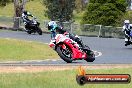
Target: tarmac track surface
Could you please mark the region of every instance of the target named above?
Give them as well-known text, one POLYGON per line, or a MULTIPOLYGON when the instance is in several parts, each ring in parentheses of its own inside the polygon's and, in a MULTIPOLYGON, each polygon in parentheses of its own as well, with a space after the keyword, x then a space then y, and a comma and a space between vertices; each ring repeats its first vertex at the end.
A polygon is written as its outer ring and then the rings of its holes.
MULTIPOLYGON (((2 65, 80 65, 97 64, 131 64, 132 62, 132 47, 131 45, 126 47, 124 45, 124 39, 110 38, 105 38, 89 37, 85 37, 81 36, 82 39, 85 44, 89 46, 92 50, 96 51, 96 56, 97 56, 95 61, 93 62, 87 62, 83 60, 72 61, 74 62, 72 63, 68 64, 62 60, 61 59, 55 60, 32 61, 18 62, 4 63, 0 63, 2 65)), ((46 43, 49 43, 50 41, 50 34, 43 34, 42 36, 37 34, 33 34, 29 35, 25 32, 11 31, 0 31, 0 38, 19 39, 21 40, 34 41, 46 43)))

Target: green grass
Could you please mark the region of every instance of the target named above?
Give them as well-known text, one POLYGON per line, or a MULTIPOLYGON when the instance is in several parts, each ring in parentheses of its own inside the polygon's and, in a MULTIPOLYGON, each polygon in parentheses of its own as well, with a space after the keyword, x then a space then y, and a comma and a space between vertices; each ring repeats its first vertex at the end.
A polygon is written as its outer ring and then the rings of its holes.
POLYGON ((7 39, 1 39, 0 37, 0 61, 9 61, 7 60, 14 61, 30 60, 39 60, 50 59, 54 59, 58 58, 58 57, 57 53, 50 48, 47 44, 45 44, 34 42, 28 42, 23 40, 7 39))
MULTIPOLYGON (((53 71, 55 72, 49 71, 45 72, 31 73, 0 73, 0 88, 131 88, 132 84, 132 83, 128 84, 89 84, 82 86, 81 86, 76 83, 76 74, 78 74, 77 70, 66 70, 64 71, 53 71)), ((89 74, 93 73, 96 74, 94 73, 103 74, 122 74, 120 73, 128 74, 132 75, 132 68, 123 68, 117 69, 118 68, 114 69, 105 69, 105 70, 103 69, 87 70, 88 75, 89 74)))

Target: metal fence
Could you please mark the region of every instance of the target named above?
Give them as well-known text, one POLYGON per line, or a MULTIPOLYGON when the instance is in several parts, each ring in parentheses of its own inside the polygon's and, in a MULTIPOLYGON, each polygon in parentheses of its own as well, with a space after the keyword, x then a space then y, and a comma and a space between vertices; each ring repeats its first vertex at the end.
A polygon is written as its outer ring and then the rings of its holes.
MULTIPOLYGON (((87 36, 98 37, 102 37, 117 38, 124 38, 124 33, 122 31, 122 27, 117 27, 107 26, 99 25, 85 24, 81 25, 81 24, 66 22, 63 22, 64 29, 72 33, 74 33, 80 35, 87 36)), ((49 21, 44 21, 45 29, 47 28, 47 25, 49 21)))
MULTIPOLYGON (((64 29, 72 33, 85 36, 101 37, 107 37, 120 38, 124 38, 124 35, 122 31, 122 27, 118 27, 106 26, 98 25, 86 24, 82 25, 77 23, 63 22, 64 29)), ((3 17, 5 16, 1 17, 0 15, 0 26, 7 26, 11 27, 13 26, 13 22, 15 20, 11 17, 3 17)), ((43 29, 41 30, 48 32, 47 27, 47 25, 49 21, 48 20, 42 21, 44 20, 37 20, 39 21, 41 25, 39 26, 43 29)), ((20 20, 20 27, 24 28, 23 22, 20 20)), ((58 24, 59 26, 59 22, 57 22, 58 24)))
POLYGON ((13 17, 10 17, 0 16, 0 24, 1 26, 5 26, 12 27, 13 25, 13 17))

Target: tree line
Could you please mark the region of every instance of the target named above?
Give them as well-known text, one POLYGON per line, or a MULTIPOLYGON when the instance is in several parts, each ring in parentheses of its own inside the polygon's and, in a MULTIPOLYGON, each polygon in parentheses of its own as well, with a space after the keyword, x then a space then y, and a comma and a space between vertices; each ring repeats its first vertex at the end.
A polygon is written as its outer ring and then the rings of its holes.
MULTIPOLYGON (((109 26, 107 25, 116 26, 119 24, 120 24, 122 18, 127 11, 126 12, 126 7, 128 6, 127 2, 129 1, 127 0, 41 0, 43 1, 43 5, 45 5, 47 9, 46 8, 45 14, 49 19, 53 20, 57 20, 61 22, 66 21, 71 21, 73 18, 73 11, 75 10, 79 12, 84 11, 84 13, 82 19, 81 24, 97 24, 109 26)), ((22 12, 25 7, 26 2, 30 1, 34 1, 32 0, 0 0, 0 6, 6 6, 8 2, 9 3, 14 3, 14 11, 15 9, 14 17, 20 17, 22 12)), ((16 26, 14 22, 14 27, 16 26)))

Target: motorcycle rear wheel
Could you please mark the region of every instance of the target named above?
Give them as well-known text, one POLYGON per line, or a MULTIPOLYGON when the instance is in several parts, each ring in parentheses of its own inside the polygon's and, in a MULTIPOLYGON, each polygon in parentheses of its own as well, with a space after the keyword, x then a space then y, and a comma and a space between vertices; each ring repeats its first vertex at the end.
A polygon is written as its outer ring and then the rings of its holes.
POLYGON ((86 50, 85 53, 86 51, 87 57, 85 60, 88 62, 93 62, 95 60, 95 56, 94 52, 90 50, 86 50))

